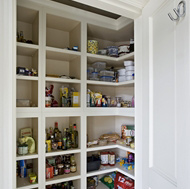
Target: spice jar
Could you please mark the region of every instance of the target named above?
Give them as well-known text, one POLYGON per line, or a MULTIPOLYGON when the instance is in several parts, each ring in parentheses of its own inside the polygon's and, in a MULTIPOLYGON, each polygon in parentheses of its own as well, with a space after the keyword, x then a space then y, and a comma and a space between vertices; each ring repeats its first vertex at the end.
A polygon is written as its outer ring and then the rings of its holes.
POLYGON ((71 162, 70 171, 71 173, 75 173, 77 170, 76 163, 74 161, 72 164, 71 162))
POLYGON ((64 165, 63 164, 59 164, 57 165, 58 169, 58 173, 59 175, 63 175, 64 173, 64 165))
POLYGON ((69 174, 70 172, 70 164, 68 163, 66 163, 64 168, 64 172, 65 174, 69 174))
POLYGON ((54 176, 56 176, 60 173, 58 173, 58 169, 55 165, 54 168, 54 176))
POLYGON ((100 158, 101 160, 101 165, 106 166, 108 165, 109 161, 109 153, 107 152, 101 152, 100 158))
POLYGON ((115 153, 113 152, 109 152, 109 165, 111 166, 115 166, 115 153))
POLYGON ((20 155, 24 155, 28 154, 28 145, 26 144, 22 144, 24 145, 19 145, 18 148, 18 154, 20 155))

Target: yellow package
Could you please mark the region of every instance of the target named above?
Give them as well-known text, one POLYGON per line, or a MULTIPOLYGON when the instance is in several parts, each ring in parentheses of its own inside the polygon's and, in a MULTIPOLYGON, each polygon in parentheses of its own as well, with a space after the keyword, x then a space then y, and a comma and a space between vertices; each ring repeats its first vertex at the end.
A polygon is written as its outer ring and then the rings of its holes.
POLYGON ((78 92, 73 92, 72 95, 72 107, 79 107, 79 99, 80 93, 78 92))

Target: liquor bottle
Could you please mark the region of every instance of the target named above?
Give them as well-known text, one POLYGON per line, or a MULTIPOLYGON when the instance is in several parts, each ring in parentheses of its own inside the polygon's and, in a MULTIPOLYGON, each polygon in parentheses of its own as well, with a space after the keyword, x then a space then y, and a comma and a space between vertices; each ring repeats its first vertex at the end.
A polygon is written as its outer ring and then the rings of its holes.
POLYGON ((68 130, 64 129, 63 136, 62 146, 62 150, 67 150, 67 131, 68 130))
POLYGON ((78 132, 76 128, 76 124, 74 124, 74 129, 72 133, 72 148, 78 148, 78 132))
POLYGON ((69 149, 72 147, 71 143, 72 145, 71 136, 71 135, 69 131, 68 132, 68 128, 66 129, 67 131, 67 149, 69 149))
POLYGON ((55 122, 54 131, 54 136, 56 140, 58 136, 56 135, 59 135, 58 122, 55 122))
POLYGON ((50 127, 49 137, 48 140, 51 140, 53 143, 54 141, 53 129, 54 128, 50 127))

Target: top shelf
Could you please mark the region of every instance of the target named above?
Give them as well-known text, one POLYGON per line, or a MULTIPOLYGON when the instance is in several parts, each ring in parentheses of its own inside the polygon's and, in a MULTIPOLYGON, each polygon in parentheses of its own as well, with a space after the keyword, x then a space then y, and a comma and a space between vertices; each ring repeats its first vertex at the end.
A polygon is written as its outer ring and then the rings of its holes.
POLYGON ((123 56, 117 58, 115 57, 111 57, 103 55, 93 54, 87 53, 88 63, 92 63, 100 61, 105 61, 107 62, 107 66, 114 66, 118 67, 123 66, 121 67, 125 66, 123 64, 124 61, 129 60, 134 60, 134 57, 135 53, 133 52, 128 54, 127 54, 123 56))

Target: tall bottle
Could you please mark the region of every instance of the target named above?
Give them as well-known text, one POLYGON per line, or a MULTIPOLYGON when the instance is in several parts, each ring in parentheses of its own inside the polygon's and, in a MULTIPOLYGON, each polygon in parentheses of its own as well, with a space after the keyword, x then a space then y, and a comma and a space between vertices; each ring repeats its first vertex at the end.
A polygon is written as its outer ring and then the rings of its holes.
POLYGON ((63 134, 62 148, 62 150, 67 150, 67 134, 66 129, 65 127, 63 134))
POLYGON ((59 134, 58 123, 58 122, 55 122, 54 131, 54 137, 56 140, 59 134))
POLYGON ((78 148, 78 132, 76 126, 76 124, 73 125, 74 129, 72 133, 72 148, 78 148))
POLYGON ((72 146, 71 134, 70 133, 67 127, 67 149, 70 149, 72 146))

